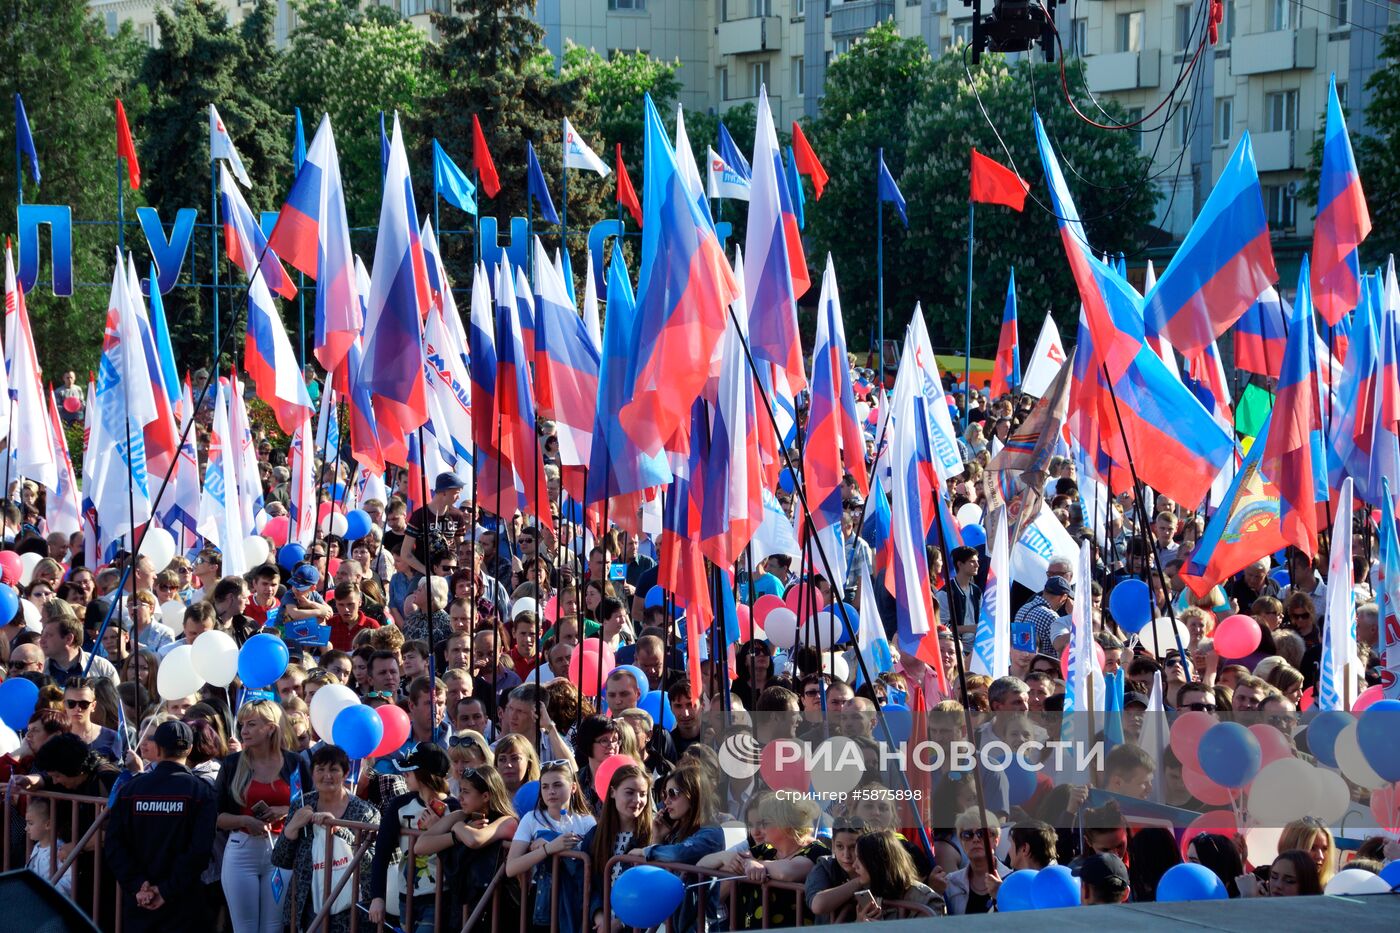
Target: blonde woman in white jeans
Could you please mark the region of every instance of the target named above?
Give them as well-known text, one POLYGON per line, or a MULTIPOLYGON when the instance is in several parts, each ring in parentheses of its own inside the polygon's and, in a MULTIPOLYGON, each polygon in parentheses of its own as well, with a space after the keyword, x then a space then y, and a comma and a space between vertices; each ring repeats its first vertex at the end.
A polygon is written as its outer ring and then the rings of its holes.
POLYGON ((244 703, 236 717, 242 751, 223 759, 218 782, 219 802, 218 828, 230 832, 223 858, 220 878, 235 933, 281 933, 290 873, 272 867, 271 854, 275 837, 280 831, 290 809, 295 774, 303 791, 311 787, 311 778, 304 760, 290 749, 288 732, 281 708, 268 699, 244 703))

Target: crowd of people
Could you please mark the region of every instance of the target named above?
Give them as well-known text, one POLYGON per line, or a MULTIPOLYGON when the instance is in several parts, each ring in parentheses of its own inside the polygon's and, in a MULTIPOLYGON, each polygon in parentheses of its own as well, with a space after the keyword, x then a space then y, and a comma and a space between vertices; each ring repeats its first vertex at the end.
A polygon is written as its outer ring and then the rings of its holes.
MULTIPOLYGON (((298 554, 267 540, 268 560, 242 575, 225 575, 220 549, 197 545, 160 567, 138 548, 98 567, 84 566, 82 536, 43 535, 43 489, 22 480, 3 506, 4 548, 22 559, 5 575, 22 600, 0 639, 6 678, 31 681, 38 695, 0 769, 7 783, 9 850, 105 926, 120 910, 125 929, 302 930, 323 913, 334 930, 386 921, 415 932, 454 929, 492 892, 484 917, 533 927, 616 933, 631 923, 603 903, 635 864, 659 863, 696 884, 670 913, 672 929, 746 929, 839 919, 874 921, 910 912, 959 915, 1017 908, 998 897, 1014 873, 1068 866, 1083 905, 1152 900, 1175 864, 1204 865, 1233 897, 1316 895, 1343 869, 1380 873, 1400 856, 1395 837, 1379 833, 1343 854, 1327 822, 1308 815, 1277 827, 1268 853, 1242 822, 1203 832, 1144 818, 1129 802, 1235 817, 1239 801, 1206 800, 1191 765, 1144 742, 1147 718, 1188 712, 1273 730, 1299 758, 1310 754, 1303 708, 1317 686, 1329 587, 1354 587, 1362 668, 1351 695, 1380 679, 1372 527, 1358 512, 1355 572, 1345 580, 1323 579, 1326 560, 1291 552, 1277 569, 1265 558, 1197 598, 1179 574, 1203 533, 1202 516, 1158 495, 1150 513, 1130 496, 1112 502, 1103 529, 1087 521, 1071 459, 1051 462, 1046 501, 1072 537, 1093 543, 1092 626, 1106 676, 1122 671, 1121 733, 1094 774, 1042 773, 1023 787, 1006 771, 945 766, 920 781, 878 757, 891 709, 916 710, 918 734, 935 743, 1004 741, 1014 748, 1060 734, 1077 561, 1056 556, 1037 592, 1016 587, 1010 672, 995 679, 970 672, 963 656, 976 631, 988 559, 978 545, 929 549, 944 685, 923 658, 897 652, 895 599, 881 587, 873 599, 894 650, 892 669, 874 674, 852 645, 772 644, 757 623, 725 656, 710 639, 693 682, 684 627, 657 592, 657 540, 612 528, 590 530, 556 513, 552 530, 520 515, 498 522, 454 473, 434 476, 427 501, 410 511, 406 474, 386 477, 386 496, 353 502, 371 524, 358 538, 321 533, 298 554), (816 744, 841 735, 866 759, 858 785, 835 802, 773 786, 765 774, 734 775, 721 754, 736 733, 816 744), (275 683, 207 685, 185 696, 167 696, 160 668, 173 651, 217 630, 241 646, 266 633, 286 643, 289 661, 275 683), (352 759, 313 719, 318 691, 347 687, 366 708, 398 707, 408 725, 401 745, 352 759), (1114 585, 1145 578, 1156 614, 1175 616, 1190 638, 1152 648, 1116 624, 1108 605, 1114 585), (1243 613, 1258 622, 1262 640, 1249 658, 1221 656, 1212 639, 1218 623, 1243 613), (580 674, 587 651, 616 662, 590 682, 580 674), (111 810, 102 833, 84 837, 104 806, 111 810)), ((865 503, 851 482, 844 487, 849 581, 828 581, 819 567, 784 554, 756 554, 736 570, 739 602, 752 606, 763 579, 776 578, 778 596, 807 581, 823 598, 863 605, 857 583, 876 558, 861 534, 865 503)), ((963 448, 967 471, 947 491, 950 512, 986 502, 981 472, 1032 401, 972 394, 963 448)), ((286 448, 257 439, 266 522, 286 514, 286 448)), ((355 486, 331 457, 320 478, 327 497, 355 486)), ((546 464, 551 503, 563 502, 557 463, 546 464)), ((1352 798, 1365 806, 1373 789, 1348 781, 1352 798)), ((785 490, 777 496, 791 516, 799 506, 785 490)), ((558 453, 545 424, 547 461, 558 453)))

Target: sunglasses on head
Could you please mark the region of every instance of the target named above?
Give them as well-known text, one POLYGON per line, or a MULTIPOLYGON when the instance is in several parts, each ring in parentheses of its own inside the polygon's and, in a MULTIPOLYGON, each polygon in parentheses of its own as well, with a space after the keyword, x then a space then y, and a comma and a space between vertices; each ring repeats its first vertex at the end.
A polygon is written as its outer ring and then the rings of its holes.
POLYGON ((572 762, 567 759, 554 759, 542 763, 541 768, 545 769, 557 767, 572 767, 572 762))

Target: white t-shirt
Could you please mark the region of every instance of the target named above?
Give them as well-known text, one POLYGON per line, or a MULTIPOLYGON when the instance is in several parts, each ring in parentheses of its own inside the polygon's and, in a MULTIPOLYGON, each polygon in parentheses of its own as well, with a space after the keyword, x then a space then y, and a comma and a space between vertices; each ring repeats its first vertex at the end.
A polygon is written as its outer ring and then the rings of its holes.
POLYGON ((581 837, 596 825, 596 821, 593 816, 586 814, 564 814, 557 821, 537 808, 530 811, 520 818, 513 841, 532 842, 537 839, 551 840, 567 833, 573 833, 581 837))
MULTIPOLYGON (((56 866, 51 859, 52 851, 48 845, 36 844, 25 866, 47 882, 56 866)), ((70 899, 73 895, 72 888, 72 870, 71 868, 53 884, 59 892, 70 899)), ((57 844, 60 851, 65 843, 60 839, 57 844)))

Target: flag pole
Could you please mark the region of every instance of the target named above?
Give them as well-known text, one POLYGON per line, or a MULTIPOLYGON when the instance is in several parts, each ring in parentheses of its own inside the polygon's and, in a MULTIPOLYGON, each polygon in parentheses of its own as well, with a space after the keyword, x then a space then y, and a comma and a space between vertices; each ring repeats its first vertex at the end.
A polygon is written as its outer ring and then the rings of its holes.
POLYGON ((218 258, 219 244, 218 228, 219 224, 219 209, 216 172, 217 160, 211 158, 211 239, 212 249, 211 254, 212 276, 212 304, 213 344, 215 351, 213 370, 217 372, 220 341, 219 312, 219 262, 218 258))
POLYGON ((884 351, 884 310, 883 265, 883 201, 879 189, 879 166, 883 164, 883 148, 877 150, 877 307, 878 311, 877 326, 877 350, 878 356, 877 385, 883 388, 885 382, 884 351))
POLYGON ((480 184, 479 170, 473 165, 473 181, 476 198, 475 203, 476 209, 473 213, 473 235, 475 259, 476 264, 481 262, 480 221, 481 202, 483 194, 480 184))
MULTIPOLYGON (((562 200, 560 217, 561 221, 561 249, 567 254, 568 246, 567 238, 568 234, 567 221, 568 187, 567 183, 568 173, 567 161, 564 161, 561 171, 562 177, 562 200)), ((566 284, 571 294, 574 286, 570 282, 566 284)), ((567 152, 564 152, 564 159, 567 160, 567 152)))
MULTIPOLYGON (((305 337, 305 273, 298 269, 298 326, 299 348, 299 365, 304 372, 306 364, 305 337)), ((294 149, 294 175, 299 174, 304 162, 304 157, 297 143, 298 139, 304 139, 300 132, 301 126, 300 112, 298 107, 293 143, 294 149)))
POLYGON ((970 374, 972 313, 974 246, 975 202, 969 198, 967 250, 967 278, 965 320, 964 391, 963 402, 963 427, 965 432, 970 418, 971 391, 970 374))
POLYGON ((124 173, 124 158, 118 154, 116 161, 117 198, 118 214, 118 249, 120 254, 125 254, 124 243, 124 197, 122 177, 124 173))

